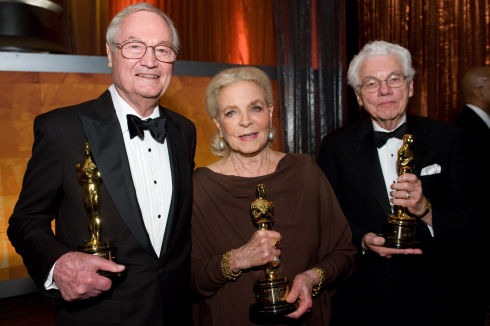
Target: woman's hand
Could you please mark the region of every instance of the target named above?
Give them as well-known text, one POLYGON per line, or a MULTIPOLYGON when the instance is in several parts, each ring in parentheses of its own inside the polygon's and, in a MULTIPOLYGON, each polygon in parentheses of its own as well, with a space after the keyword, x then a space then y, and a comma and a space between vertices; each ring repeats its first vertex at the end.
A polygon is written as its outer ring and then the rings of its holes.
POLYGON ((240 270, 247 269, 253 267, 262 266, 270 262, 274 261, 275 265, 279 263, 279 257, 281 253, 280 246, 281 235, 277 232, 269 230, 259 230, 254 233, 249 241, 242 246, 234 250, 231 256, 230 263, 230 267, 233 272, 237 272, 240 270))
POLYGON ((286 299, 287 302, 292 303, 298 301, 298 305, 297 310, 285 316, 287 317, 296 319, 300 317, 305 313, 310 311, 312 306, 312 290, 315 285, 320 281, 320 275, 315 269, 310 269, 296 276, 293 282, 293 284, 290 292, 286 299))

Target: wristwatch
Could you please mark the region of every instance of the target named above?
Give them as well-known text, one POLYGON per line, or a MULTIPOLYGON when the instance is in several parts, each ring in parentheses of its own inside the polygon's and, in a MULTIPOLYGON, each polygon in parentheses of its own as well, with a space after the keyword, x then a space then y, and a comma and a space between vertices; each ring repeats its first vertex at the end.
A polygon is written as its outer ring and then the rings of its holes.
POLYGON ((408 212, 410 216, 417 218, 422 218, 426 216, 430 211, 431 209, 431 204, 430 202, 426 197, 424 207, 425 208, 424 212, 420 215, 416 215, 409 212, 408 212))

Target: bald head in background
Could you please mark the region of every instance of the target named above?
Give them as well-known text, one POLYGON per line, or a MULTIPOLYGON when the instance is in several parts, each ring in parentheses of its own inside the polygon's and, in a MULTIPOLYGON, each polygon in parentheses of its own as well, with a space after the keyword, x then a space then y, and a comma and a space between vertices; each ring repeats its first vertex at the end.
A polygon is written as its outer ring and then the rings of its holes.
POLYGON ((490 66, 480 66, 472 68, 466 72, 462 80, 462 85, 461 83, 462 90, 466 104, 471 104, 478 107, 484 111, 488 114, 490 114, 490 66))

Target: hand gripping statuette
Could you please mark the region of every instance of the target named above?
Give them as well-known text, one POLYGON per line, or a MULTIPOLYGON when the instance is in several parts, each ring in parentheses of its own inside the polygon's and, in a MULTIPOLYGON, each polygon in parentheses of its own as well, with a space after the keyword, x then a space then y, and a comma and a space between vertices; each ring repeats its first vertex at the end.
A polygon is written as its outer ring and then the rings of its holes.
MULTIPOLYGON (((415 236, 416 224, 416 218, 408 214, 406 208, 401 206, 395 205, 393 214, 388 215, 385 226, 385 232, 384 236, 386 240, 386 246, 394 248, 410 248, 416 246, 415 236)), ((403 144, 398 151, 397 162, 398 172, 399 176, 408 173, 413 173, 414 163, 415 163, 414 154, 411 148, 414 141, 413 135, 409 134, 405 134, 403 137, 403 144)))
MULTIPOLYGON (((295 305, 287 302, 285 299, 289 293, 289 283, 286 277, 276 275, 275 271, 277 264, 270 262, 265 267, 265 278, 256 281, 254 288, 256 299, 256 303, 252 305, 251 310, 252 317, 272 317, 285 315, 296 310, 295 305)), ((266 199, 265 184, 258 184, 256 187, 256 199, 251 203, 250 210, 251 217, 254 224, 259 230, 271 230, 274 218, 273 215, 273 204, 266 199)))

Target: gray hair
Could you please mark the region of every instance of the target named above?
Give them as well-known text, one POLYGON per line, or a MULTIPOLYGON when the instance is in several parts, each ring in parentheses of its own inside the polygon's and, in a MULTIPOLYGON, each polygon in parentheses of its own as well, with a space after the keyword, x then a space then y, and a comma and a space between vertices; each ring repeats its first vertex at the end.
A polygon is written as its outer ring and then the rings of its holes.
POLYGON ((348 84, 356 90, 358 90, 361 83, 359 79, 359 69, 363 61, 372 57, 392 54, 397 56, 400 60, 403 66, 404 71, 407 76, 408 81, 412 81, 415 74, 415 71, 412 65, 410 52, 405 48, 397 44, 391 43, 384 41, 373 41, 365 45, 358 54, 354 56, 349 65, 349 68, 347 74, 348 84))
MULTIPOLYGON (((267 74, 261 70, 257 68, 249 66, 245 66, 241 67, 238 67, 226 69, 217 74, 211 81, 207 87, 205 96, 207 112, 211 118, 219 119, 219 106, 218 99, 222 89, 227 86, 238 82, 247 81, 255 82, 264 92, 264 97, 267 106, 274 104, 273 98, 272 85, 271 81, 267 74)), ((220 134, 219 130, 210 138, 210 147, 211 151, 214 155, 226 157, 230 154, 230 149, 226 142, 224 148, 220 149, 219 145, 220 139, 220 134)))
POLYGON ((116 42, 118 35, 120 31, 120 26, 123 20, 130 15, 136 12, 141 11, 149 11, 157 14, 163 18, 168 25, 170 29, 172 36, 172 45, 178 50, 180 45, 178 33, 174 25, 172 20, 159 9, 149 4, 145 3, 138 3, 127 7, 118 13, 111 21, 107 29, 106 36, 106 41, 109 45, 113 53, 115 50, 114 42, 116 42))

